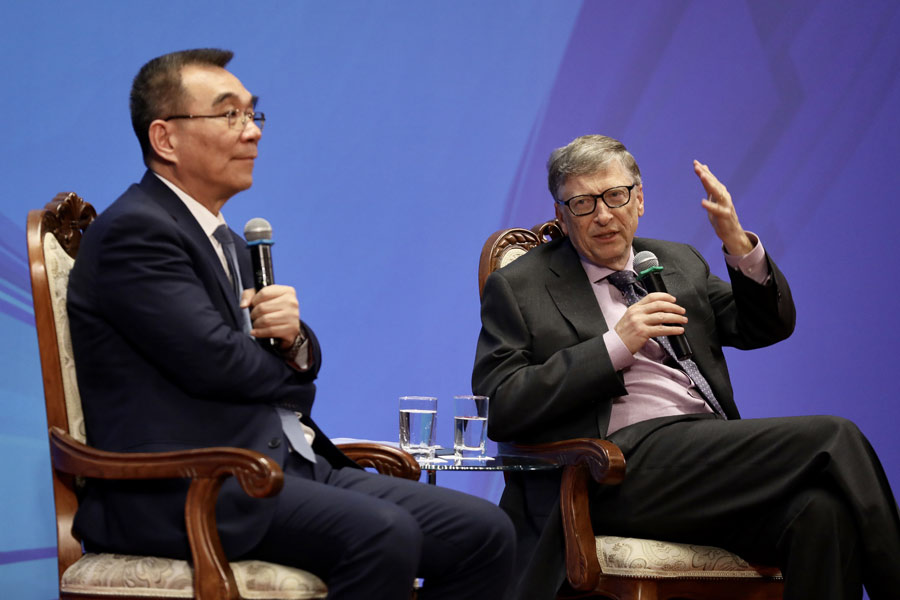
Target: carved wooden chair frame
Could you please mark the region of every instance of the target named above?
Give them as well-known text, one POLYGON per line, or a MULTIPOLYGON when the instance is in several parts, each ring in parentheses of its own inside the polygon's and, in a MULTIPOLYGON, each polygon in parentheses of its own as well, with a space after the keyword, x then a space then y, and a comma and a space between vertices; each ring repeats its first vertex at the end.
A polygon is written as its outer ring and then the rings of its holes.
MULTIPOLYGON (((114 453, 94 449, 72 436, 69 424, 55 318, 53 313, 43 245, 45 234, 52 234, 70 257, 76 258, 82 235, 96 216, 94 208, 74 193, 61 193, 42 209, 30 211, 27 221, 27 240, 37 332, 44 385, 53 478, 53 490, 57 521, 58 577, 84 556, 81 543, 72 533, 72 524, 78 504, 77 481, 82 478, 127 479, 187 478, 191 480, 185 508, 185 519, 192 556, 194 583, 194 597, 206 600, 236 600, 240 597, 232 570, 221 546, 215 522, 215 504, 218 492, 227 477, 234 476, 248 495, 261 498, 276 495, 284 484, 281 467, 264 454, 244 449, 226 447, 155 453, 114 453)), ((389 475, 417 480, 421 469, 411 456, 393 447, 369 443, 340 445, 343 452, 359 464, 389 475)), ((105 595, 67 594, 61 592, 60 598, 109 598, 105 595)), ((134 597, 145 599, 154 596, 141 594, 134 597)))

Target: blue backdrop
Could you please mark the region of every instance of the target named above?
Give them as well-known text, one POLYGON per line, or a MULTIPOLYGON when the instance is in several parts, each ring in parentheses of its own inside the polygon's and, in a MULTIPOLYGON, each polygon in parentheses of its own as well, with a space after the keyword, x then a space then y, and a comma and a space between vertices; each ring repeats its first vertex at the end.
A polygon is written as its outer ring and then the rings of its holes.
MULTIPOLYGON (((255 95, 268 118, 252 189, 232 199, 224 213, 237 230, 254 215, 266 217, 275 225, 277 278, 298 288, 302 316, 314 326, 326 350, 315 417, 331 435, 395 439, 397 395, 436 394, 447 407, 452 394, 467 393, 478 328, 477 261, 484 238, 496 229, 531 225, 553 215, 543 166, 550 151, 583 133, 604 133, 624 140, 643 170, 646 207, 639 234, 694 243, 723 275, 718 246, 699 204, 702 191, 691 169, 692 158, 707 162, 732 191, 743 225, 759 234, 792 283, 799 314, 795 336, 774 348, 729 355, 738 402, 745 417, 829 413, 852 418, 867 432, 895 486, 900 485, 900 442, 894 386, 900 318, 889 260, 896 248, 900 85, 900 4, 895 2, 662 0, 658 2, 491 1, 191 2, 4 2, 0 58, 3 196, 0 205, 0 396, 0 467, 4 476, 0 498, 0 595, 47 599, 55 596, 55 538, 42 390, 25 255, 24 224, 27 211, 41 206, 58 192, 73 190, 102 210, 144 170, 128 118, 127 93, 136 69, 152 56, 187 47, 222 46, 237 52, 230 68, 255 95), (354 197, 353 210, 336 209, 335 197, 354 197)), ((500 477, 442 474, 439 482, 496 500, 503 485, 500 477)), ((438 441, 450 442, 450 420, 442 417, 438 441)))

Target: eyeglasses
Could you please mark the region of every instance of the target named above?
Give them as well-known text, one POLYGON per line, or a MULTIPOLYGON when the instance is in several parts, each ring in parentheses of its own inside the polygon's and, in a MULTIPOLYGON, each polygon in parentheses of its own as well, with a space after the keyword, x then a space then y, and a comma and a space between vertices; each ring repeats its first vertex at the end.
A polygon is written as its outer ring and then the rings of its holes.
POLYGON ((599 194, 577 195, 565 201, 556 200, 557 203, 566 205, 574 216, 584 216, 592 214, 596 208, 598 199, 602 200, 605 205, 611 209, 618 208, 628 204, 631 198, 631 191, 637 185, 636 183, 629 186, 619 186, 610 188, 599 194))
POLYGON ((244 130, 248 122, 252 120, 261 131, 264 127, 266 119, 264 113, 251 110, 247 111, 243 111, 236 109, 232 109, 224 113, 215 115, 173 115, 162 120, 167 121, 178 119, 217 118, 225 118, 229 128, 244 130))

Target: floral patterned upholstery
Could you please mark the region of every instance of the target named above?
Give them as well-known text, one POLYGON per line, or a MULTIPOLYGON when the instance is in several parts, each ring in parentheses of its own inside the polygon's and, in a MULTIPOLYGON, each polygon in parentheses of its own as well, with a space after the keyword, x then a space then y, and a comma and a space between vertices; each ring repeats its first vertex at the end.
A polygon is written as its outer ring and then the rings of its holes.
POLYGON ((74 264, 74 260, 62 247, 54 235, 44 235, 43 243, 45 263, 55 323, 67 412, 70 435, 82 443, 86 443, 86 433, 79 392, 76 379, 76 372, 66 305, 69 274, 74 264))
MULTIPOLYGON (((193 573, 188 561, 153 557, 87 553, 64 573, 60 588, 62 592, 100 595, 112 597, 123 596, 151 596, 155 598, 194 598, 193 573)), ((319 578, 307 572, 294 568, 258 561, 230 562, 241 598, 248 600, 291 600, 322 599, 327 597, 327 588, 319 578)))
POLYGON ((781 579, 781 572, 771 567, 759 567, 751 565, 736 555, 715 547, 671 543, 649 540, 608 536, 596 536, 597 555, 602 572, 607 575, 649 578, 708 578, 721 579, 744 578, 767 578, 781 579))

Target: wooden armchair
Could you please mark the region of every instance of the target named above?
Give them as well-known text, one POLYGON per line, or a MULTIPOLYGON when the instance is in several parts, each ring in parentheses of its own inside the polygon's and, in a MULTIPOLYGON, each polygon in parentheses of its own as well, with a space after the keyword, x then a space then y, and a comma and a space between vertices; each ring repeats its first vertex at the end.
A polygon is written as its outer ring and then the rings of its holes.
MULTIPOLYGON (((227 477, 235 476, 247 494, 258 498, 278 494, 284 482, 280 466, 263 454, 239 448, 214 448, 164 453, 115 453, 102 451, 86 446, 86 433, 76 379, 66 308, 67 281, 84 231, 96 216, 94 208, 72 192, 57 195, 44 209, 30 211, 27 222, 27 239, 34 308, 48 419, 58 544, 58 566, 61 599, 115 598, 195 598, 205 600, 234 600, 240 598, 294 600, 327 597, 327 588, 319 578, 302 570, 260 561, 228 562, 222 549, 215 524, 215 504, 218 491, 227 477), (157 557, 83 553, 81 542, 72 534, 72 524, 78 505, 78 482, 83 478, 126 479, 191 478, 185 509, 185 518, 192 555, 191 562, 157 557)), ((343 451, 363 466, 370 466, 383 473, 418 480, 421 472, 415 460, 403 451, 387 446, 360 443, 340 446, 343 451)))
MULTIPOLYGON (((781 600, 783 592, 782 576, 777 568, 751 565, 739 557, 719 548, 599 535, 594 532, 590 517, 588 488, 592 479, 596 484, 613 485, 620 483, 626 475, 624 455, 614 443, 600 439, 573 439, 553 443, 512 446, 517 452, 550 458, 563 465, 560 500, 565 542, 566 583, 557 598, 611 598, 615 600, 666 600, 679 598, 697 600, 781 600)), ((508 264, 537 246, 564 235, 556 220, 536 225, 533 229, 515 228, 500 230, 491 235, 484 244, 479 263, 479 293, 483 292, 485 282, 490 273, 508 264)))

